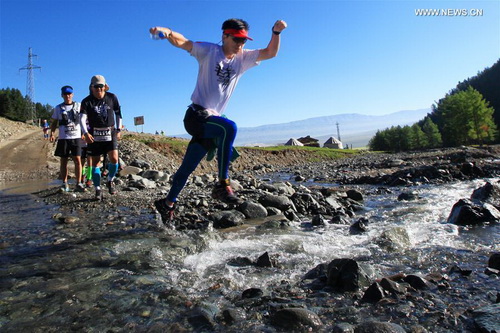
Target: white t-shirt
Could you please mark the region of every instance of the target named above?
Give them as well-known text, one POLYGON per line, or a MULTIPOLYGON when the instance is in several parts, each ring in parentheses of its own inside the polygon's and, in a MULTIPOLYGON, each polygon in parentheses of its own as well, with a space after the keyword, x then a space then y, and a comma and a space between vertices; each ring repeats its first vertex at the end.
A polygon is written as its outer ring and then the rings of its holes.
POLYGON ((196 86, 191 98, 193 103, 203 106, 212 114, 218 116, 222 115, 232 93, 239 79, 245 71, 261 63, 257 60, 260 50, 244 50, 236 55, 231 59, 227 59, 223 52, 222 46, 216 44, 203 42, 198 42, 194 43, 190 54, 197 59, 199 64, 199 68, 196 86))
POLYGON ((56 106, 52 115, 52 119, 56 119, 59 123, 59 139, 77 139, 81 138, 80 117, 80 103, 74 102, 73 104, 67 105, 63 103, 56 106))

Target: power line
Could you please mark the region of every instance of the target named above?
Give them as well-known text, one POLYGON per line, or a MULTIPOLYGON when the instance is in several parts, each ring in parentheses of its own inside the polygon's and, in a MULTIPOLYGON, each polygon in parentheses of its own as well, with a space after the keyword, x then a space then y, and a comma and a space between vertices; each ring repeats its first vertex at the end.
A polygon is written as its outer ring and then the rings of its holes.
POLYGON ((27 118, 33 122, 34 122, 36 118, 35 95, 34 73, 33 70, 36 69, 41 69, 42 67, 33 64, 33 58, 38 56, 32 54, 32 49, 30 46, 28 53, 28 64, 24 67, 20 68, 19 71, 23 70, 27 70, 27 74, 26 93, 29 99, 27 108, 26 113, 27 118))

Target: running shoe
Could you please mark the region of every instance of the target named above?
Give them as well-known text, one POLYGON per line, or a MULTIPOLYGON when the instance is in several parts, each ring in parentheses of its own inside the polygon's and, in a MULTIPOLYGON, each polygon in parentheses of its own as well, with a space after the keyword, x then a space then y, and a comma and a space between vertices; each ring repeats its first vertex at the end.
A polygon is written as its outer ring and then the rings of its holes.
POLYGON ((93 187, 92 186, 92 180, 87 180, 85 184, 87 188, 93 187))
POLYGON ((60 194, 61 193, 68 192, 70 191, 69 187, 67 183, 63 183, 59 189, 60 194))
POLYGON ((212 191, 212 198, 216 199, 229 204, 240 204, 244 201, 242 199, 238 198, 232 189, 230 185, 228 185, 219 183, 217 184, 216 184, 212 191))
POLYGON ((109 191, 109 194, 113 195, 116 194, 117 190, 116 192, 115 183, 114 185, 113 181, 107 181, 107 187, 109 191))
POLYGON ((86 192, 86 191, 85 187, 83 183, 78 183, 80 184, 77 184, 75 188, 75 192, 86 192))
POLYGON ((103 199, 103 194, 101 189, 100 188, 96 188, 95 196, 95 200, 98 201, 102 201, 103 199))
POLYGON ((154 203, 156 209, 159 213, 161 216, 163 224, 164 223, 171 222, 174 218, 175 204, 171 207, 167 205, 167 200, 165 199, 159 199, 161 200, 156 200, 154 203))

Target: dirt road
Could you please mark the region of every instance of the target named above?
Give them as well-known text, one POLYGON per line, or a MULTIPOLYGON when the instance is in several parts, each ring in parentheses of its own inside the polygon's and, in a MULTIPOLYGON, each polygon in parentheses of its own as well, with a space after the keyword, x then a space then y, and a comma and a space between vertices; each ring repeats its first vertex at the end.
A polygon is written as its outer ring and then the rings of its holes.
POLYGON ((35 179, 48 179, 52 177, 54 170, 57 170, 57 160, 53 157, 54 145, 47 140, 42 139, 40 133, 40 129, 32 129, 18 133, 0 142, 0 182, 6 182, 35 179))

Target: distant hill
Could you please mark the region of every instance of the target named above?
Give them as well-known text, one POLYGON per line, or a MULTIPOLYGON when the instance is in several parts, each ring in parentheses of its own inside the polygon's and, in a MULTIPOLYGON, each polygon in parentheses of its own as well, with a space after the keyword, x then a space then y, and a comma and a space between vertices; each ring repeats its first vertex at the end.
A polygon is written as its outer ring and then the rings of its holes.
MULTIPOLYGON (((423 119, 427 114, 431 112, 431 109, 421 109, 417 110, 409 110, 401 111, 385 115, 375 116, 359 114, 343 114, 311 118, 285 123, 265 125, 254 127, 239 127, 237 136, 235 142, 235 146, 265 146, 283 144, 291 138, 296 138, 303 137, 308 135, 319 140, 321 146, 331 136, 337 137, 337 128, 336 124, 339 123, 340 134, 342 142, 350 147, 357 148, 367 146, 368 142, 375 134, 377 130, 382 130, 392 126, 403 125, 410 125, 423 119)), ((190 138, 189 134, 175 136, 190 138)))
POLYGON ((331 136, 337 137, 337 123, 339 124, 340 134, 342 142, 354 148, 366 146, 368 142, 378 130, 382 130, 392 126, 403 125, 410 125, 424 118, 432 110, 428 109, 422 109, 418 110, 411 110, 401 111, 385 115, 375 116, 359 114, 343 114, 311 118, 303 120, 286 123, 266 125, 255 127, 239 127, 235 143, 235 146, 272 145, 285 143, 291 138, 297 138, 309 135, 314 138, 318 139, 321 146, 331 136))

